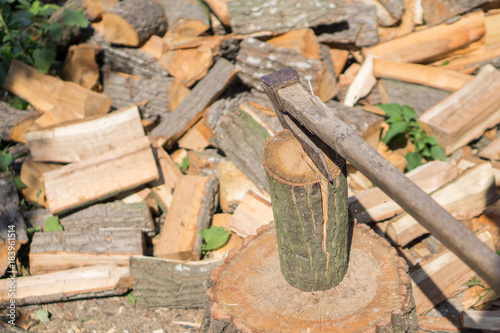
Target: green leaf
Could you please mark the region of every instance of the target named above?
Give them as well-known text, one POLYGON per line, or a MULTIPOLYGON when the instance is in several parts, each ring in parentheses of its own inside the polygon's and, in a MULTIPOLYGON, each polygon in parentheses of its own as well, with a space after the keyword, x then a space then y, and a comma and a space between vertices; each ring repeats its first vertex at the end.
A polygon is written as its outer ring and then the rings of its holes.
POLYGON ((179 167, 181 172, 184 173, 185 173, 187 169, 188 169, 190 165, 190 161, 188 156, 185 156, 182 161, 181 164, 176 163, 177 166, 179 167))
POLYGON ((430 150, 431 154, 431 157, 435 160, 446 161, 447 158, 446 153, 443 148, 439 145, 433 145, 430 150))
POLYGON ((387 119, 386 118, 386 123, 390 124, 398 122, 405 120, 404 119, 402 115, 399 115, 391 117, 387 119))
POLYGON ((50 232, 59 231, 63 231, 63 228, 60 222, 56 217, 52 216, 47 218, 45 223, 44 232, 50 232))
POLYGON ((41 5, 40 1, 36 0, 32 3, 30 10, 29 8, 29 10, 32 14, 36 16, 40 11, 41 9, 41 5))
POLYGON ((406 122, 402 121, 400 122, 394 123, 390 126, 383 139, 382 140, 383 143, 387 144, 396 136, 400 134, 404 134, 405 133, 407 128, 408 128, 408 124, 406 122))
POLYGON ((403 115, 407 120, 411 120, 416 118, 416 111, 412 108, 406 105, 403 105, 402 107, 402 111, 403 115))
POLYGON ((382 104, 377 106, 382 109, 386 114, 389 118, 397 116, 402 115, 402 112, 401 105, 400 105, 396 103, 392 103, 388 104, 382 104))
POLYGON ((74 11, 66 8, 64 8, 64 13, 63 20, 66 25, 71 26, 75 26, 79 28, 84 28, 88 27, 89 23, 85 16, 83 10, 74 11))
POLYGON ((13 156, 9 153, 4 152, 0 151, 0 168, 4 170, 4 171, 7 170, 11 162, 12 162, 13 156))
POLYGON ((406 161, 407 159, 407 164, 406 168, 409 172, 410 171, 421 165, 422 165, 422 157, 419 153, 415 152, 408 152, 405 156, 406 161))
POLYGON ((27 11, 20 11, 12 15, 11 19, 8 24, 9 27, 14 27, 17 23, 18 25, 26 27, 32 24, 32 21, 33 15, 31 12, 27 11))
POLYGON ((485 288, 485 286, 482 282, 481 279, 475 276, 472 276, 470 280, 466 282, 466 285, 470 287, 475 286, 479 286, 485 288))
POLYGON ((56 22, 46 27, 45 29, 50 37, 55 41, 60 41, 62 37, 62 29, 60 24, 56 22))
POLYGON ((19 176, 16 176, 13 180, 14 185, 18 188, 20 189, 28 187, 27 186, 27 185, 23 183, 19 176))
POLYGON ((42 73, 47 73, 50 68, 50 67, 55 59, 56 54, 55 50, 46 48, 45 49, 39 48, 38 48, 33 51, 33 55, 35 63, 35 65, 39 70, 42 73))
POLYGON ((137 301, 137 297, 133 291, 131 291, 131 292, 127 294, 127 298, 129 302, 132 306, 135 306, 137 301))
POLYGON ((29 227, 26 229, 26 233, 27 231, 28 236, 32 236, 35 232, 39 232, 43 230, 42 229, 41 226, 38 226, 34 227, 29 227))
POLYGON ((49 316, 49 312, 45 311, 47 310, 40 309, 35 312, 35 318, 41 321, 42 322, 50 322, 49 316))
POLYGON ((217 249, 225 245, 229 238, 229 231, 223 227, 211 226, 210 228, 202 229, 199 233, 201 237, 205 240, 206 244, 201 244, 201 249, 208 251, 217 249))

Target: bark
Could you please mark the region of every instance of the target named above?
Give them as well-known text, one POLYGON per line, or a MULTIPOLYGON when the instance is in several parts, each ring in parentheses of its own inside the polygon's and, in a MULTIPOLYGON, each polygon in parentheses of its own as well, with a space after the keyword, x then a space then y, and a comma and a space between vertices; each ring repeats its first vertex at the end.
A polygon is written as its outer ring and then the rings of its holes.
POLYGON ((179 19, 193 20, 197 20, 202 22, 208 26, 210 26, 210 12, 208 8, 204 2, 200 0, 162 0, 162 4, 166 15, 169 26, 171 26, 179 19))
POLYGON ((454 16, 467 12, 488 2, 487 0, 423 0, 422 3, 423 13, 423 17, 427 25, 433 25, 438 24, 454 16))
POLYGON ((15 124, 19 121, 24 117, 34 112, 27 110, 20 110, 15 108, 6 102, 0 101, 0 139, 3 141, 9 141, 10 133, 15 124))

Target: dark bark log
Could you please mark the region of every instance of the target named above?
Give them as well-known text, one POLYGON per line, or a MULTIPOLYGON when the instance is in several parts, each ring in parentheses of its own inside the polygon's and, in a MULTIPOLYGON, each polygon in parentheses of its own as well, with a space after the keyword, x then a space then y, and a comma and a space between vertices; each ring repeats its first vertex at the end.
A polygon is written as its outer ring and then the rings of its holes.
POLYGON ((6 102, 0 101, 0 139, 3 141, 9 141, 10 132, 16 123, 24 117, 29 115, 33 113, 32 111, 24 110, 20 110, 15 108, 6 102))
POLYGON ((426 24, 431 25, 435 25, 440 23, 454 16, 467 12, 488 2, 487 0, 422 0, 423 16, 426 24))
POLYGON ((197 20, 202 22, 210 28, 210 12, 208 8, 205 3, 200 0, 162 0, 162 3, 164 10, 169 26, 173 25, 176 20, 180 19, 193 20, 197 20))

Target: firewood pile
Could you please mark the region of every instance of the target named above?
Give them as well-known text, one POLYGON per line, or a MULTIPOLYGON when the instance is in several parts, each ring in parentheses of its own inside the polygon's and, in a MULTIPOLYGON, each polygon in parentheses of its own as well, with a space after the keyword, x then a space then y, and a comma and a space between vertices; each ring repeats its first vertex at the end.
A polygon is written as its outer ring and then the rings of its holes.
MULTIPOLYGON (((407 173, 410 178, 494 250, 500 248, 500 205, 497 187, 500 183, 500 39, 500 4, 495 1, 394 0, 342 1, 306 1, 206 0, 202 3, 185 0, 81 0, 81 5, 92 24, 92 35, 81 32, 81 43, 70 46, 59 76, 43 75, 36 69, 13 59, 3 89, 28 101, 32 108, 24 112, 0 101, 0 138, 15 143, 8 151, 30 153, 14 161, 20 167, 21 199, 9 177, 0 178, 1 274, 8 278, 7 225, 15 223, 16 251, 29 245, 29 275, 16 277, 16 304, 22 305, 124 294, 133 289, 142 306, 202 307, 209 272, 223 261, 230 250, 241 246, 246 238, 274 219, 262 160, 265 141, 282 129, 259 78, 289 65, 298 71, 305 87, 325 102, 333 112, 403 172, 406 167, 405 153, 414 149, 411 145, 391 151, 379 140, 388 127, 379 104, 396 103, 412 106, 425 130, 436 138, 448 156, 447 161, 431 161, 407 173), (213 225, 227 228, 231 234, 227 245, 205 254, 199 231, 213 225), (65 231, 26 233, 26 227, 43 227, 50 216, 57 216, 65 231), (19 210, 20 199, 31 203, 32 210, 19 210)), ((366 223, 390 241, 409 265, 420 328, 425 331, 500 330, 499 294, 474 278, 476 274, 371 182, 349 164, 349 209, 355 223, 366 223), (460 317, 449 318, 433 309, 441 303, 450 303, 459 293, 462 298, 457 304, 460 317)), ((0 303, 3 308, 10 302, 7 278, 0 280, 0 303)))

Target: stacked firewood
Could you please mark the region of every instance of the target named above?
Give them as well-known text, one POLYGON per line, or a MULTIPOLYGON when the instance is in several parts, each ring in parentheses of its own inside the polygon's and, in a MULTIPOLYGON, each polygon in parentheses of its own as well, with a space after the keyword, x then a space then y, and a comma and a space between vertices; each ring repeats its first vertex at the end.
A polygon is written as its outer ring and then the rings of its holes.
MULTIPOLYGON (((322 100, 372 146, 403 171, 407 165, 404 156, 413 146, 390 150, 378 141, 387 129, 379 104, 396 103, 409 105, 416 110, 421 124, 443 147, 449 160, 429 162, 408 173, 409 177, 493 249, 500 247, 500 208, 497 188, 500 184, 500 72, 495 67, 500 66, 500 14, 497 3, 478 0, 469 2, 436 0, 301 1, 207 0, 203 3, 184 0, 82 0, 81 5, 92 22, 93 34, 86 42, 70 47, 59 77, 41 74, 37 69, 13 60, 3 88, 29 102, 33 109, 19 112, 5 103, 0 104, 0 138, 29 147, 29 155, 21 161, 22 197, 39 208, 21 213, 17 210, 18 198, 12 184, 0 182, 1 201, 9 202, 0 211, 15 212, 19 245, 28 241, 24 228, 43 226, 48 217, 57 216, 65 231, 35 233, 30 243, 29 276, 17 278, 16 301, 24 304, 121 294, 133 289, 145 306, 202 307, 209 270, 221 263, 231 249, 241 246, 245 237, 255 235, 258 228, 274 220, 262 160, 264 142, 282 128, 260 83, 260 77, 290 65, 300 73, 303 85, 322 100), (223 248, 204 254, 199 231, 214 225, 230 229, 230 239, 223 248)), ((482 310, 499 308, 498 295, 485 284, 467 284, 476 274, 359 172, 349 165, 350 212, 356 223, 367 223, 391 242, 408 262, 421 329, 451 331, 466 328, 492 329, 499 328, 499 312, 482 310), (462 322, 426 314, 442 302, 467 289, 462 298, 462 322)), ((0 305, 9 301, 3 279, 0 283, 0 305)), ((1 258, 7 251, 5 235, 1 235, 1 258)), ((0 270, 5 273, 7 261, 2 259, 0 270)))

